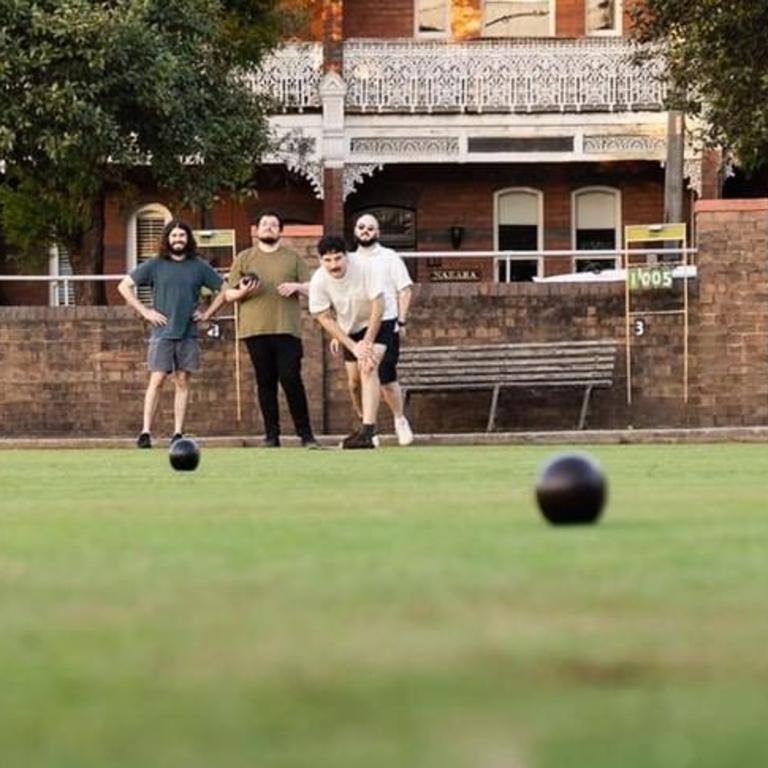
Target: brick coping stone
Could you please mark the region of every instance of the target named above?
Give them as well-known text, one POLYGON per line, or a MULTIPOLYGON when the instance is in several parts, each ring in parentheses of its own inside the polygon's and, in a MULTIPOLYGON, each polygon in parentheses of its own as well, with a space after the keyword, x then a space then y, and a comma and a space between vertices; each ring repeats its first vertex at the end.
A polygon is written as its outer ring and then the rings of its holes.
MULTIPOLYGON (((720 443, 735 442, 768 442, 768 426, 730 427, 687 429, 680 428, 526 432, 464 433, 416 434, 414 446, 525 445, 582 445, 720 443)), ((122 449, 135 447, 135 436, 127 437, 84 438, 56 437, 0 438, 0 450, 39 449, 122 449)), ((202 437, 191 436, 206 447, 235 447, 258 448, 261 444, 261 437, 216 436, 202 437)), ((324 446, 333 447, 338 445, 344 435, 322 435, 317 438, 324 446)), ((300 447, 298 437, 284 436, 281 440, 285 448, 300 447)), ((380 434, 383 447, 397 447, 394 435, 380 434)), ((167 448, 167 438, 158 437, 155 450, 167 448)))

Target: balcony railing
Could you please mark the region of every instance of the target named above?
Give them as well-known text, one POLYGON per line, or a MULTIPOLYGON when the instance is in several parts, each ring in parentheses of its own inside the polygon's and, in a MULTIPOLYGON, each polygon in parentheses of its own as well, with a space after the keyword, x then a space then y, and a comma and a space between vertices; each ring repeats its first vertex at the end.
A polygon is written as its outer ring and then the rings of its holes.
POLYGON ((254 89, 270 98, 273 102, 275 111, 300 111, 320 108, 321 104, 319 89, 323 67, 323 59, 322 44, 308 42, 306 43, 287 43, 269 54, 262 63, 261 69, 248 77, 254 89))
POLYGON ((348 85, 347 108, 356 111, 397 112, 568 112, 662 110, 664 88, 660 78, 661 62, 657 58, 636 66, 632 61, 633 45, 622 39, 590 39, 586 40, 501 40, 458 43, 410 40, 383 42, 355 41, 344 44, 345 78, 348 85))
MULTIPOLYGON (((661 59, 650 59, 639 65, 632 62, 633 45, 624 39, 530 40, 489 40, 458 43, 438 41, 405 40, 383 41, 347 41, 344 46, 344 77, 348 86, 346 109, 353 112, 422 113, 441 112, 620 112, 662 109, 665 91, 661 78, 661 59)), ((253 86, 273 99, 276 111, 299 111, 321 108, 319 87, 322 76, 322 46, 318 43, 290 43, 274 51, 252 77, 253 86)))

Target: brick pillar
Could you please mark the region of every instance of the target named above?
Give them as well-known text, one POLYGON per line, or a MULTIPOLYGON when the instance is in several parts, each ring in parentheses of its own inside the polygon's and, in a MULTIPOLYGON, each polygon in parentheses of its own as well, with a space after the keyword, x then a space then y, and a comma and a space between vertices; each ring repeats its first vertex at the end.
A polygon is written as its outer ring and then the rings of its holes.
POLYGON ((697 228, 698 300, 693 303, 691 318, 691 364, 690 415, 691 426, 768 425, 768 355, 765 350, 768 335, 768 199, 751 200, 706 200, 698 202, 695 209, 697 228))
POLYGON ((344 202, 343 187, 344 167, 332 167, 326 166, 324 173, 324 195, 323 222, 325 231, 343 236, 344 230, 344 202))
POLYGON ((322 13, 323 29, 324 72, 334 71, 341 75, 343 68, 343 0, 323 0, 323 9, 322 13))
POLYGON ((345 129, 345 105, 346 85, 343 79, 343 0, 323 0, 324 77, 320 87, 323 112, 323 144, 322 149, 324 168, 324 199, 323 222, 325 231, 342 234, 344 230, 344 202, 343 181, 346 152, 345 129))

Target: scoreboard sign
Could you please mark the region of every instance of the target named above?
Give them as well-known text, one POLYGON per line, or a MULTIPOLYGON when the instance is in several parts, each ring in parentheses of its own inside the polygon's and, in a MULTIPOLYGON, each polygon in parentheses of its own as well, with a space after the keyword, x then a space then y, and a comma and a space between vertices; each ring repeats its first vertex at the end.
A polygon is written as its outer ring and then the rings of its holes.
POLYGON ((630 267, 627 276, 630 291, 643 291, 666 290, 672 288, 673 284, 673 268, 669 266, 653 266, 630 267))

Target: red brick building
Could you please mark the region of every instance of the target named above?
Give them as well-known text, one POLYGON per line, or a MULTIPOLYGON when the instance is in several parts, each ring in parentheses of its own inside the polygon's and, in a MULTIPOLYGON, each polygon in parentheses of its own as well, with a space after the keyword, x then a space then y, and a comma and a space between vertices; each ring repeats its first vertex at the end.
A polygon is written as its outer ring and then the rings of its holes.
MULTIPOLYGON (((435 256, 410 262, 418 281, 480 280, 506 282, 593 267, 595 260, 588 255, 543 258, 542 250, 620 249, 624 225, 662 221, 668 120, 656 61, 637 66, 630 63, 629 18, 621 0, 314 0, 304 39, 286 42, 254 76, 254 86, 274 97, 276 108, 270 122, 280 143, 257 171, 257 194, 246 202, 223 198, 206 214, 182 212, 196 227, 235 229, 238 248, 250 244, 250 217, 260 207, 278 207, 292 224, 324 224, 327 230, 348 230, 355 215, 370 210, 382 220, 385 242, 403 251, 435 252, 435 256), (450 253, 515 252, 513 257, 448 258, 450 253)), ((109 199, 106 215, 105 272, 121 275, 153 252, 158 231, 173 212, 168 201, 148 188, 138 200, 109 199)), ((716 196, 715 173, 702 173, 702 158, 690 147, 686 148, 687 212, 694 196, 716 196)), ((0 303, 54 303, 59 298, 42 285, 11 288, 0 284, 0 303)), ((612 265, 611 258, 597 261, 599 266, 612 265)))

